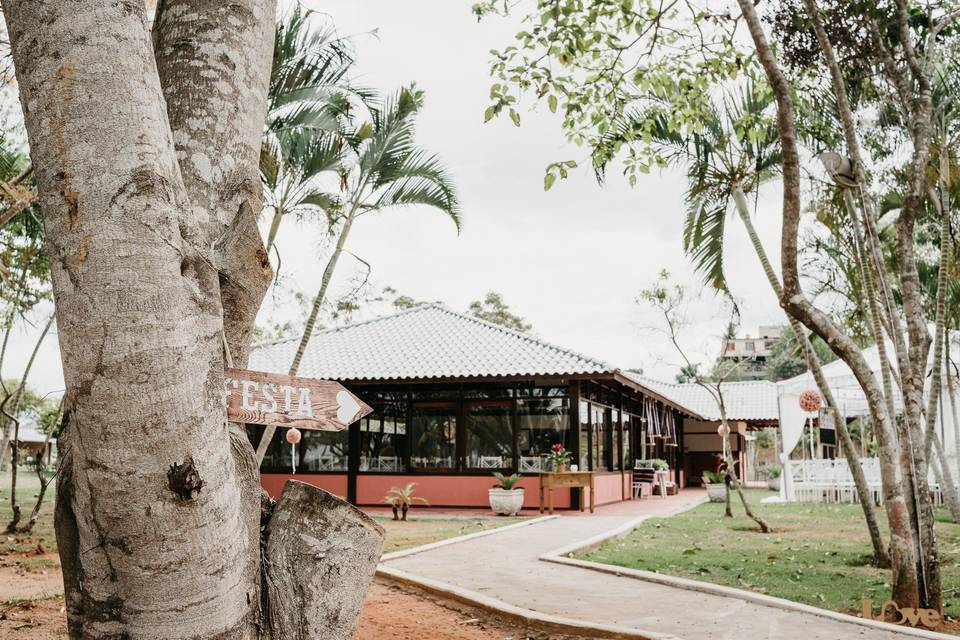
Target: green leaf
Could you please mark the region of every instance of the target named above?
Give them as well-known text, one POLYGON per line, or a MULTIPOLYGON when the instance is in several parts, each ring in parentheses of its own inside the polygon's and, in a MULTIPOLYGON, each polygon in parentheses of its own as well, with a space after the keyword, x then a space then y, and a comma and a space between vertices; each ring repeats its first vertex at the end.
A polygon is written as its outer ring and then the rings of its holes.
POLYGON ((551 94, 548 98, 548 106, 551 112, 556 113, 558 104, 557 96, 551 94))
POLYGON ((497 111, 496 106, 490 106, 485 110, 484 117, 484 121, 485 123, 492 119, 496 115, 497 111))
POLYGON ((510 109, 509 115, 515 126, 520 127, 520 116, 518 112, 514 109, 510 109))
POLYGON ((553 185, 556 179, 556 175, 552 173, 547 173, 544 177, 544 191, 549 191, 553 185))

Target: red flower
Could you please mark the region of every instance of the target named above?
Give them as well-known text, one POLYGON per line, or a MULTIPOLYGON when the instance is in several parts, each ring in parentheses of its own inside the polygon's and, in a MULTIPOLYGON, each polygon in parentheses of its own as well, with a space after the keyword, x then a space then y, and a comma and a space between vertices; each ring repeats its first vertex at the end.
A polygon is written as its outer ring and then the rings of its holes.
POLYGON ((552 451, 559 453, 562 449, 563 448, 561 444, 557 443, 552 446, 552 451))

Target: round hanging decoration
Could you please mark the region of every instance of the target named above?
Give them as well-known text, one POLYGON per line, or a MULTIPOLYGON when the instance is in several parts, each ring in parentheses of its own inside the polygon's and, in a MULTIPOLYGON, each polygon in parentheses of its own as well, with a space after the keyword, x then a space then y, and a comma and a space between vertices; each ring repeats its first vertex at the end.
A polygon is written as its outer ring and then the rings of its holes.
POLYGON ((799 397, 799 404, 802 410, 810 413, 817 412, 820 408, 822 404, 821 397, 818 392, 811 390, 804 390, 799 397))
POLYGON ((299 443, 301 439, 301 433, 298 429, 294 428, 289 428, 286 433, 286 441, 291 444, 294 445, 299 443))

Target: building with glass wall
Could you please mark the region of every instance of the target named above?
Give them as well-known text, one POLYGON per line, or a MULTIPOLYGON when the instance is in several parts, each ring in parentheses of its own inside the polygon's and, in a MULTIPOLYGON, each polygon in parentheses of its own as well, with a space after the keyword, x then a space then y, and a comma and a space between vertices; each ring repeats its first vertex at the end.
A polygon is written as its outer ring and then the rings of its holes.
MULTIPOLYGON (((381 318, 315 334, 301 363, 300 376, 338 380, 375 410, 343 432, 305 431, 297 451, 296 478, 320 486, 359 505, 378 505, 391 487, 417 482, 416 493, 436 506, 486 507, 492 471, 521 472, 528 506, 537 506, 537 474, 546 469, 545 460, 552 445, 559 443, 572 453, 572 463, 596 472, 597 504, 630 499, 633 461, 651 458, 667 459, 679 487, 685 483, 684 421, 705 419, 702 415, 654 389, 646 380, 589 357, 431 303, 381 318)), ((284 441, 284 429, 277 430, 262 467, 262 484, 275 496, 291 476, 293 448, 284 441)), ((297 346, 296 339, 257 347, 251 357, 250 368, 285 373, 297 346)), ((258 443, 263 427, 249 426, 251 441, 258 443)), ((571 496, 558 494, 560 506, 570 505, 571 496)))

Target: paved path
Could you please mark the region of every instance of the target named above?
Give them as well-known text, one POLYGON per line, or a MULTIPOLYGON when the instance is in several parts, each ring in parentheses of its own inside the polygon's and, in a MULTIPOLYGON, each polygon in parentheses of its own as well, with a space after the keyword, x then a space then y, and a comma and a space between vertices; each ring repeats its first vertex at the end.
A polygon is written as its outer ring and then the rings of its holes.
POLYGON ((643 515, 665 514, 678 511, 701 497, 695 492, 686 492, 666 500, 650 499, 632 503, 635 514, 603 515, 602 510, 592 517, 562 517, 503 531, 389 561, 385 564, 417 576, 451 584, 520 607, 567 618, 667 634, 686 640, 894 640, 905 635, 837 621, 811 614, 787 611, 717 595, 708 594, 537 560, 541 554, 602 534, 643 515))

